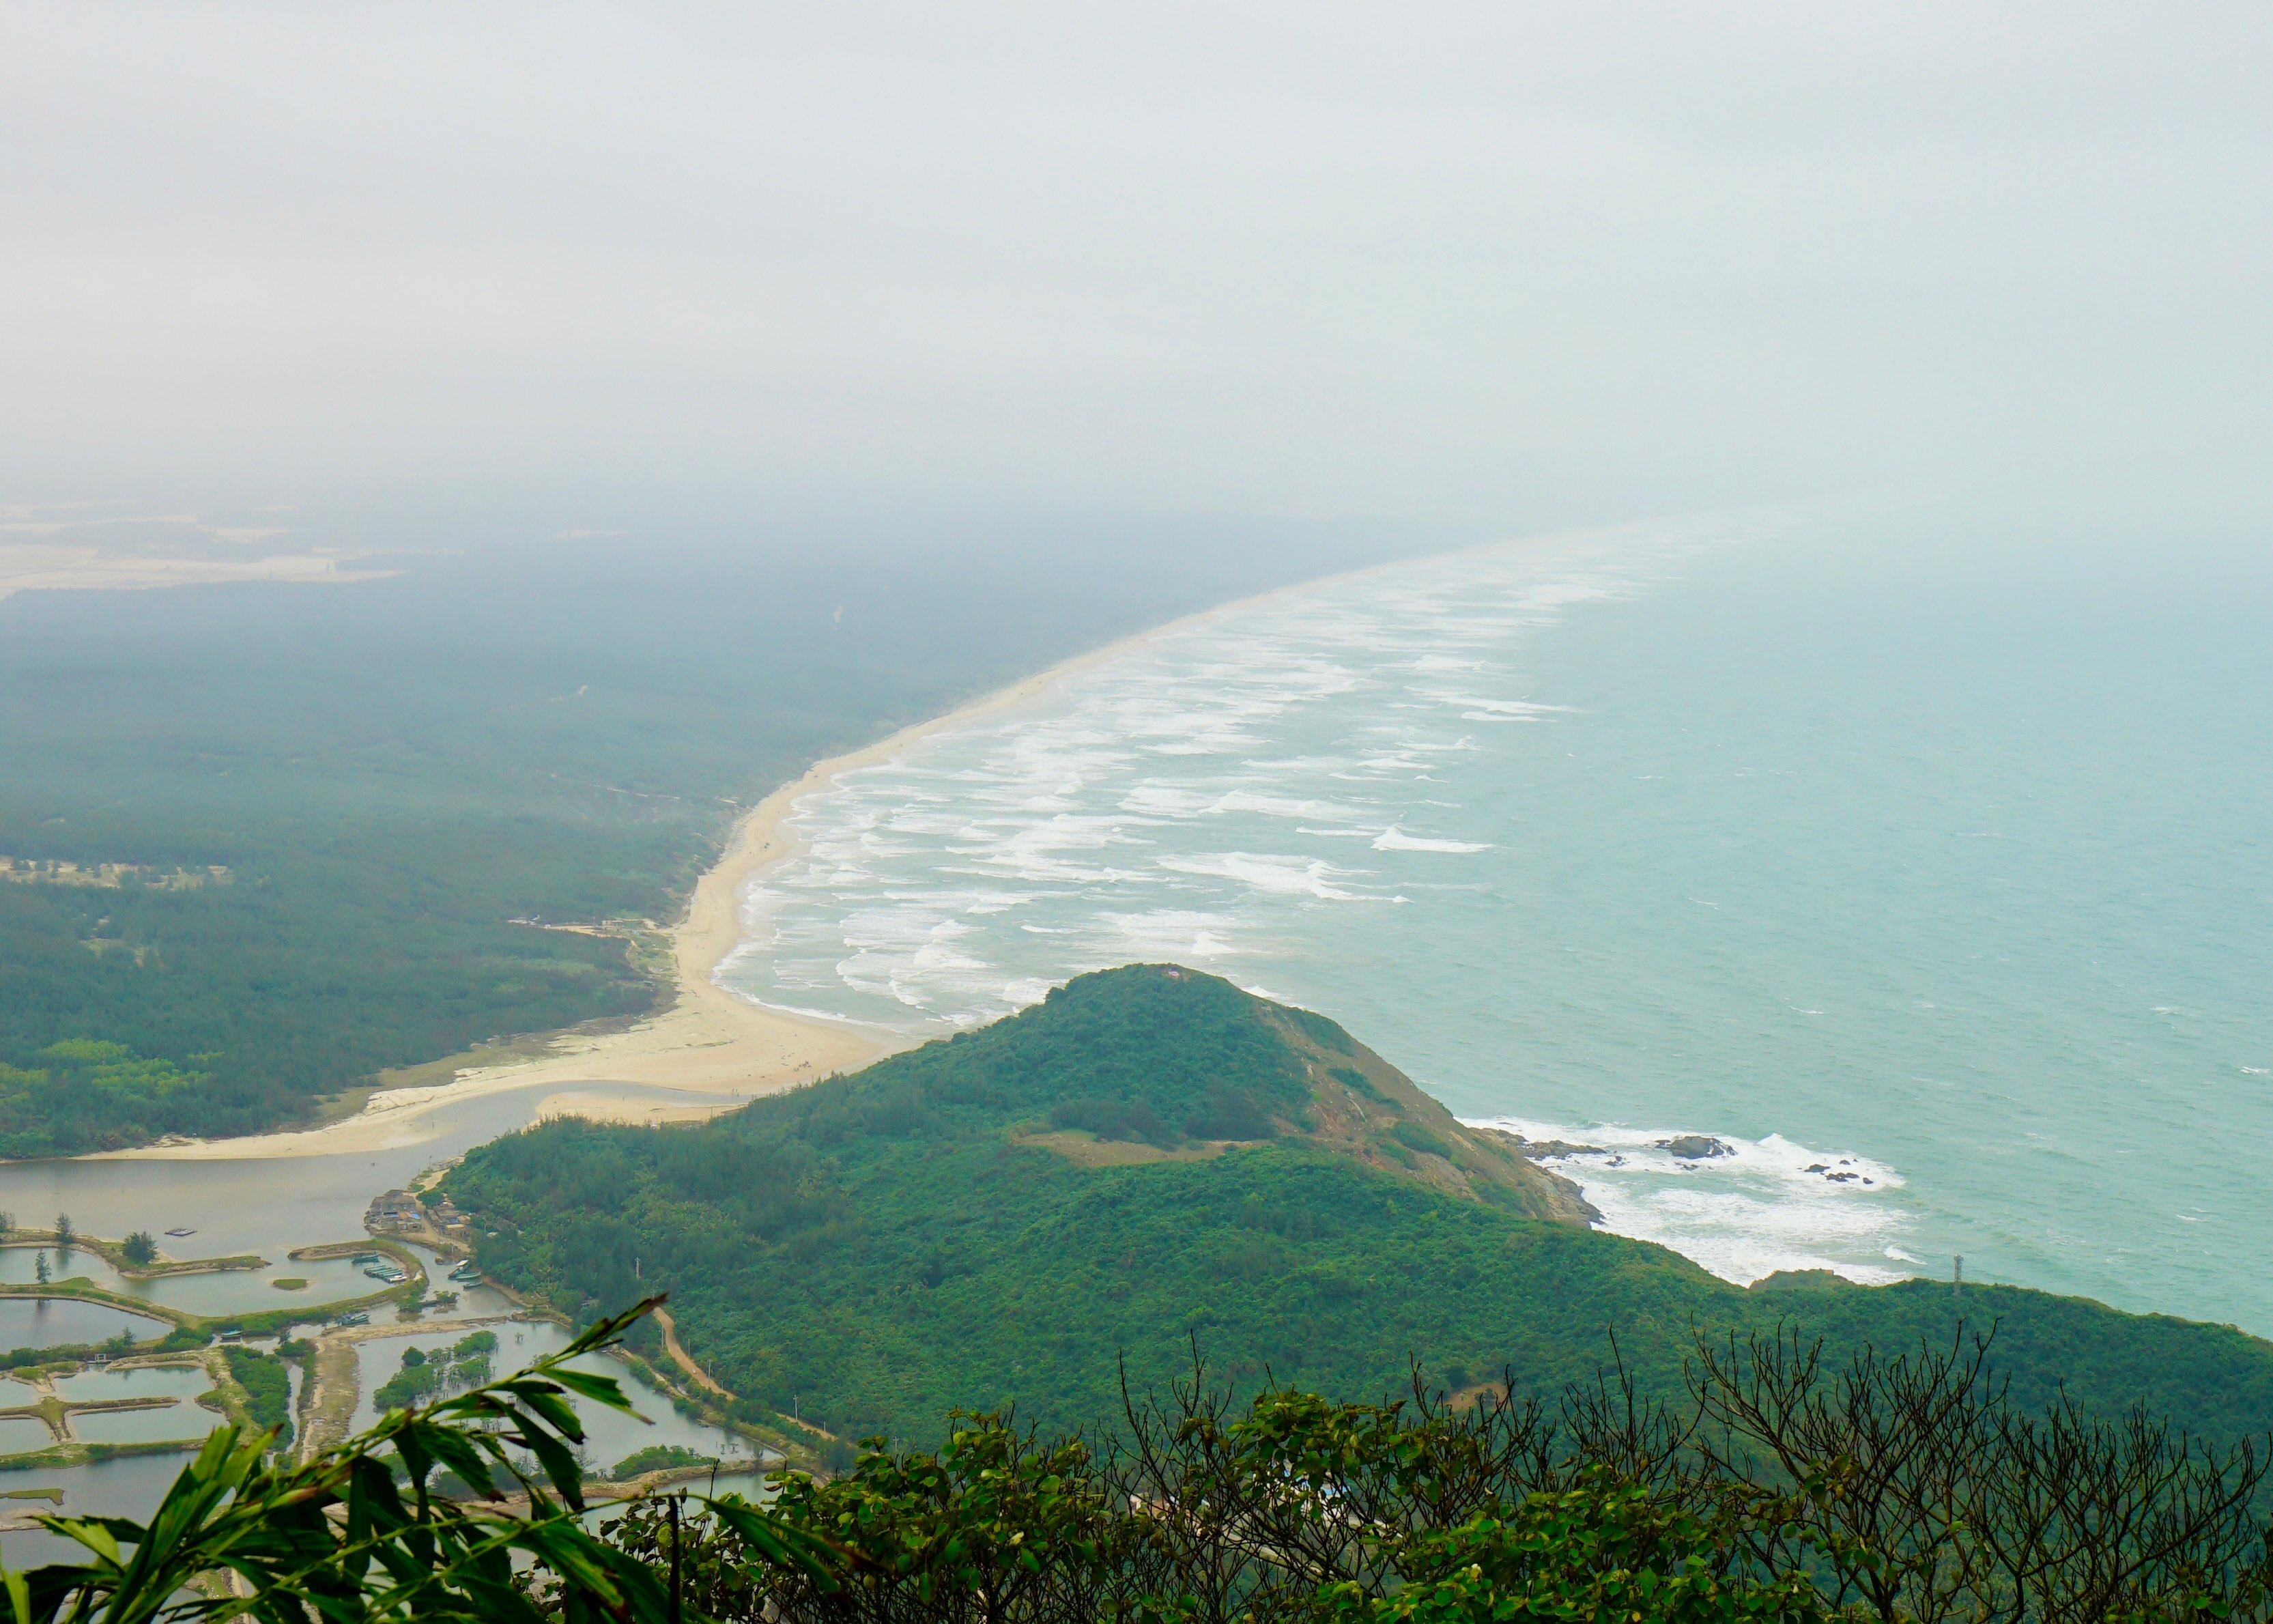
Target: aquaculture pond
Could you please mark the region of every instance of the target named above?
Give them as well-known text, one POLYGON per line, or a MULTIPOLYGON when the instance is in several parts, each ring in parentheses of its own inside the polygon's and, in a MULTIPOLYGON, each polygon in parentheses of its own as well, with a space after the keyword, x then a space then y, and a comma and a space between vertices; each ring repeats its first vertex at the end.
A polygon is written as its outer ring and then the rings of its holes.
MULTIPOLYGON (((64 1252, 54 1246, 18 1243, 0 1246, 0 1284, 35 1284, 40 1261, 47 1262, 51 1281, 82 1278, 101 1289, 183 1312, 214 1317, 289 1306, 314 1305, 364 1296, 382 1287, 349 1258, 292 1261, 280 1250, 259 1254, 268 1260, 263 1268, 165 1275, 142 1280, 123 1274, 101 1255, 80 1246, 64 1252), (280 1280, 305 1282, 304 1286, 286 1289, 274 1283, 280 1280)), ((169 1243, 168 1256, 191 1259, 203 1255, 193 1241, 169 1243)))
POLYGON ((33 1513, 46 1512, 73 1516, 106 1515, 146 1518, 191 1457, 184 1453, 119 1458, 59 1470, 0 1473, 0 1493, 12 1497, 0 1500, 0 1560, 16 1569, 54 1562, 86 1560, 86 1549, 35 1527, 21 1526, 33 1513), (63 1499, 59 1505, 47 1499, 13 1498, 29 1492, 60 1490, 63 1499))
MULTIPOLYGON (((49 1447, 56 1440, 45 1423, 36 1418, 13 1417, 0 1419, 0 1455, 32 1452, 49 1447)), ((37 1402, 41 1396, 37 1392, 11 1383, 0 1387, 0 1407, 11 1408, 27 1406, 37 1402)), ((0 1479, 0 1490, 9 1486, 5 1479, 0 1479)))
MULTIPOLYGON (((147 1229, 167 1257, 187 1259, 252 1252, 267 1260, 266 1269, 126 1282, 97 1254, 78 1246, 60 1270, 53 1246, 0 1246, 0 1282, 32 1283, 41 1251, 55 1277, 79 1276, 121 1295, 188 1312, 218 1315, 285 1306, 312 1308, 379 1289, 348 1259, 304 1263, 289 1258, 294 1248, 363 1239, 363 1214, 374 1195, 408 1184, 423 1169, 529 1123, 545 1094, 532 1089, 461 1101, 405 1124, 401 1140, 378 1151, 251 1159, 86 1159, 0 1163, 0 1208, 44 1226, 49 1214, 70 1214, 79 1230, 112 1237, 147 1229), (306 1289, 287 1292, 271 1283, 277 1278, 308 1280, 306 1289)), ((0 1560, 17 1568, 82 1557, 79 1548, 24 1524, 33 1514, 59 1507, 20 1494, 60 1492, 65 1514, 148 1517, 189 1457, 168 1453, 60 1469, 0 1473, 0 1560)), ((124 1327, 144 1341, 165 1327, 113 1308, 64 1300, 0 1299, 0 1350, 105 1342, 124 1327)), ((590 1455, 603 1470, 648 1443, 682 1441, 707 1455, 749 1456, 737 1439, 691 1427, 660 1395, 641 1391, 640 1408, 658 1418, 656 1429, 621 1420, 590 1455)), ((560 1345, 551 1327, 503 1326, 496 1368, 506 1372, 542 1346, 560 1345)), ((200 1436, 219 1420, 184 1393, 174 1406, 145 1413, 165 1420, 169 1436, 200 1436)), ((507 1313, 513 1305, 496 1293, 455 1286, 429 1260, 432 1289, 460 1292, 459 1315, 507 1313)), ((37 1420, 0 1421, 0 1454, 44 1448, 52 1437, 37 1420)), ((671 1109, 704 1097, 626 1086, 610 1092, 671 1109)), ((0 1409, 37 1402, 37 1391, 19 1384, 0 1386, 0 1409)), ((419 1334, 451 1344, 467 1333, 453 1329, 419 1334)), ((395 1350, 379 1379, 400 1367, 400 1342, 383 1340, 395 1350)), ((373 1320, 391 1327, 393 1309, 374 1311, 373 1320)), ((742 1477, 730 1485, 754 1492, 758 1481, 742 1477)), ((368 1382, 357 1424, 369 1419, 368 1382)), ((301 1375, 292 1374, 296 1417, 301 1375)))
POLYGON ((119 1443, 201 1440, 223 1417, 217 1412, 185 1400, 162 1407, 72 1413, 67 1422, 74 1438, 85 1442, 119 1443))
POLYGON ((66 1404, 124 1400, 166 1399, 165 1406, 117 1411, 72 1412, 66 1422, 75 1438, 84 1441, 114 1443, 201 1439, 222 1418, 219 1412, 193 1402, 213 1389, 213 1383, 202 1367, 170 1366, 123 1370, 92 1370, 53 1380, 50 1386, 66 1404))
POLYGON ((165 1322, 104 1304, 68 1298, 0 1298, 0 1349, 13 1350, 95 1344, 110 1341, 123 1331, 139 1342, 161 1335, 169 1328, 165 1322))
POLYGON ((202 1365, 186 1364, 146 1366, 85 1368, 74 1373, 52 1377, 48 1384, 66 1404, 130 1399, 192 1398, 212 1389, 213 1383, 202 1365))
MULTIPOLYGON (((624 1458, 647 1447, 673 1445, 748 1469, 755 1464, 752 1446, 739 1436, 678 1413, 670 1397, 640 1380, 626 1364, 606 1356, 592 1356, 580 1362, 580 1367, 621 1380, 644 1421, 583 1400, 576 1404, 589 1440, 581 1454, 588 1472, 609 1476, 624 1458)), ((378 1336, 357 1343, 361 1391, 352 1426, 359 1431, 379 1418, 376 1393, 404 1367, 404 1351, 415 1349, 424 1362, 449 1361, 449 1351, 474 1332, 454 1327, 396 1336, 378 1336)), ((506 1372, 566 1346, 571 1334, 563 1327, 546 1322, 510 1321, 476 1327, 495 1335, 499 1347, 489 1356, 494 1371, 506 1372)))

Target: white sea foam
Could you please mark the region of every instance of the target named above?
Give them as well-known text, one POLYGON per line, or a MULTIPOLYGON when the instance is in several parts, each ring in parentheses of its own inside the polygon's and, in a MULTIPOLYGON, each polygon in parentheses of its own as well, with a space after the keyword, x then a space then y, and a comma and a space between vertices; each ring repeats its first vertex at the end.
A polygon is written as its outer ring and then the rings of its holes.
POLYGON ((1099 929, 1088 933, 1100 963, 1193 959, 1209 962, 1239 954, 1231 939, 1237 932, 1236 921, 1228 915, 1199 910, 1165 908, 1129 914, 1106 913, 1099 916, 1099 929))
POLYGON ((1127 811, 1172 818, 1198 816, 1219 799, 1203 788, 1147 781, 1130 786, 1120 804, 1127 811))
POLYGON ((1070 674, 1036 703, 933 733, 895 756, 839 774, 793 806, 788 823, 803 849, 744 898, 745 943, 718 972, 720 982, 759 997, 919 1030, 966 1025, 1028 1003, 1071 974, 1140 957, 1260 966, 1344 951, 1320 936, 1329 916, 1365 917, 1354 903, 1452 906, 1452 898, 1486 895, 1435 877, 1452 868, 1484 873, 1513 839, 1504 809, 1479 792, 1500 756, 1536 747, 1537 728, 1477 727, 1476 721, 1548 725, 1568 714, 1535 698, 1528 641, 1579 604, 1633 593, 1692 551, 1723 545, 1739 530, 1724 522, 1676 522, 1615 534, 1514 544, 1387 568, 1288 594, 1181 628, 1070 674), (1317 853, 1330 840, 1338 859, 1371 850, 1402 880, 1317 853))
POLYGON ((1493 843, 1406 835, 1399 827, 1393 825, 1374 838, 1370 845, 1374 850, 1449 853, 1472 853, 1492 849, 1493 843))
POLYGON ((1665 1146, 1684 1132, 1609 1125, 1579 1127, 1510 1116, 1474 1119, 1471 1126, 1519 1134, 1526 1139, 1588 1147, 1589 1152, 1557 1157, 1548 1164, 1578 1184, 1611 1232, 1665 1244, 1728 1280, 1745 1285, 1782 1271, 1828 1270, 1859 1282, 1881 1284, 1911 1274, 1861 1260, 1874 1256, 1905 1260, 1896 1244, 1909 1216, 1894 1196, 1904 1182, 1894 1169, 1858 1155, 1816 1152, 1774 1133, 1758 1141, 1725 1134, 1710 1136, 1727 1149, 1723 1154, 1684 1160, 1665 1146))
MULTIPOLYGON (((1036 703, 952 726, 799 800, 789 820, 803 849, 742 898, 746 938, 717 978, 758 1001, 934 1034, 1021 1009, 1075 973, 1136 960, 1175 960, 1234 974, 1253 992, 1318 986, 1318 961, 1439 951, 1431 923, 1458 938, 1520 856, 1523 825, 1491 789, 1497 767, 1587 719, 1542 699, 1531 639, 1579 605, 1633 595, 1692 554, 1742 537, 1729 525, 1677 523, 1617 537, 1487 548, 1320 585, 1176 631, 1071 675, 1036 703)), ((1900 1175, 1857 1155, 1827 1155, 1780 1138, 1722 1138, 1733 1154, 1683 1161, 1658 1144, 1674 1132, 1496 1119, 1496 1126, 1603 1148, 1559 1163, 1617 1232, 1655 1240, 1737 1282, 1786 1269, 1832 1269, 1860 1281, 1887 1281, 1916 1267, 1900 1175)), ((1474 959, 1444 966, 1448 999, 1477 995, 1474 959)), ((1393 985, 1429 988, 1429 966, 1386 964, 1393 985)))
POLYGON ((1286 896, 1301 895, 1331 901, 1361 901, 1363 896, 1334 883, 1347 872, 1318 859, 1234 851, 1164 858, 1159 866, 1173 872, 1227 879, 1261 893, 1286 896))
POLYGON ((1354 808, 1327 801, 1264 793, 1245 789, 1234 789, 1223 794, 1205 809, 1208 815, 1220 816, 1245 813, 1276 818, 1312 818, 1329 822, 1357 815, 1354 808))

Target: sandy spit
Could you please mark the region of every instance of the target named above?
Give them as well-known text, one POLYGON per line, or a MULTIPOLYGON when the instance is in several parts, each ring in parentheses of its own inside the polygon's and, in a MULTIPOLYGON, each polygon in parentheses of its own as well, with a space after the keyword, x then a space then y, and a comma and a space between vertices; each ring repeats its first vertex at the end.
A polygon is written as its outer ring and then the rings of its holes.
POLYGON ((48 590, 152 590, 176 586, 243 582, 344 584, 383 578, 396 571, 346 568, 356 555, 315 553, 245 558, 211 556, 173 557, 105 553, 90 545, 0 544, 0 600, 19 591, 48 590))

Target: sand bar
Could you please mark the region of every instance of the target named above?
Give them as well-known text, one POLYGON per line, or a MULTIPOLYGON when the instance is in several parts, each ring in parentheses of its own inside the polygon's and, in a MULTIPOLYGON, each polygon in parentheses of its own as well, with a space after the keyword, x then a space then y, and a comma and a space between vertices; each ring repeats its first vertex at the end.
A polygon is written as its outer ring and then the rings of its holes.
POLYGON ((341 584, 379 579, 396 573, 390 569, 357 569, 347 567, 359 555, 318 553, 237 558, 206 555, 172 556, 109 553, 87 545, 0 543, 0 600, 18 592, 47 590, 152 590, 179 586, 251 582, 341 584))

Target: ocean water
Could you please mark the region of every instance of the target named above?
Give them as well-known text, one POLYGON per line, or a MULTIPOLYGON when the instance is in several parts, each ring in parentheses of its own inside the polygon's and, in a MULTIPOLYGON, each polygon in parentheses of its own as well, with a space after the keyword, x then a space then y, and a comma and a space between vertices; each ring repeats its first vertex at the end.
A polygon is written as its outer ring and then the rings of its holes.
POLYGON ((1963 537, 1927 515, 1844 521, 1751 514, 1519 542, 1347 576, 1189 625, 1076 675, 1027 707, 940 733, 801 801, 791 820, 805 851, 748 892, 745 943, 718 979, 758 1001, 926 1034, 993 1019, 1081 970, 1173 959, 1331 1014, 1467 1117, 1592 1148, 1563 1162, 1616 1229, 1671 1245, 1734 1281, 1808 1267, 1875 1281, 1917 1274, 2012 1281, 2272 1332, 2273 977, 2273 575, 2262 552, 1963 537), (1684 1162, 1659 1143, 1682 1132, 1717 1137, 1727 1154, 1684 1162))

